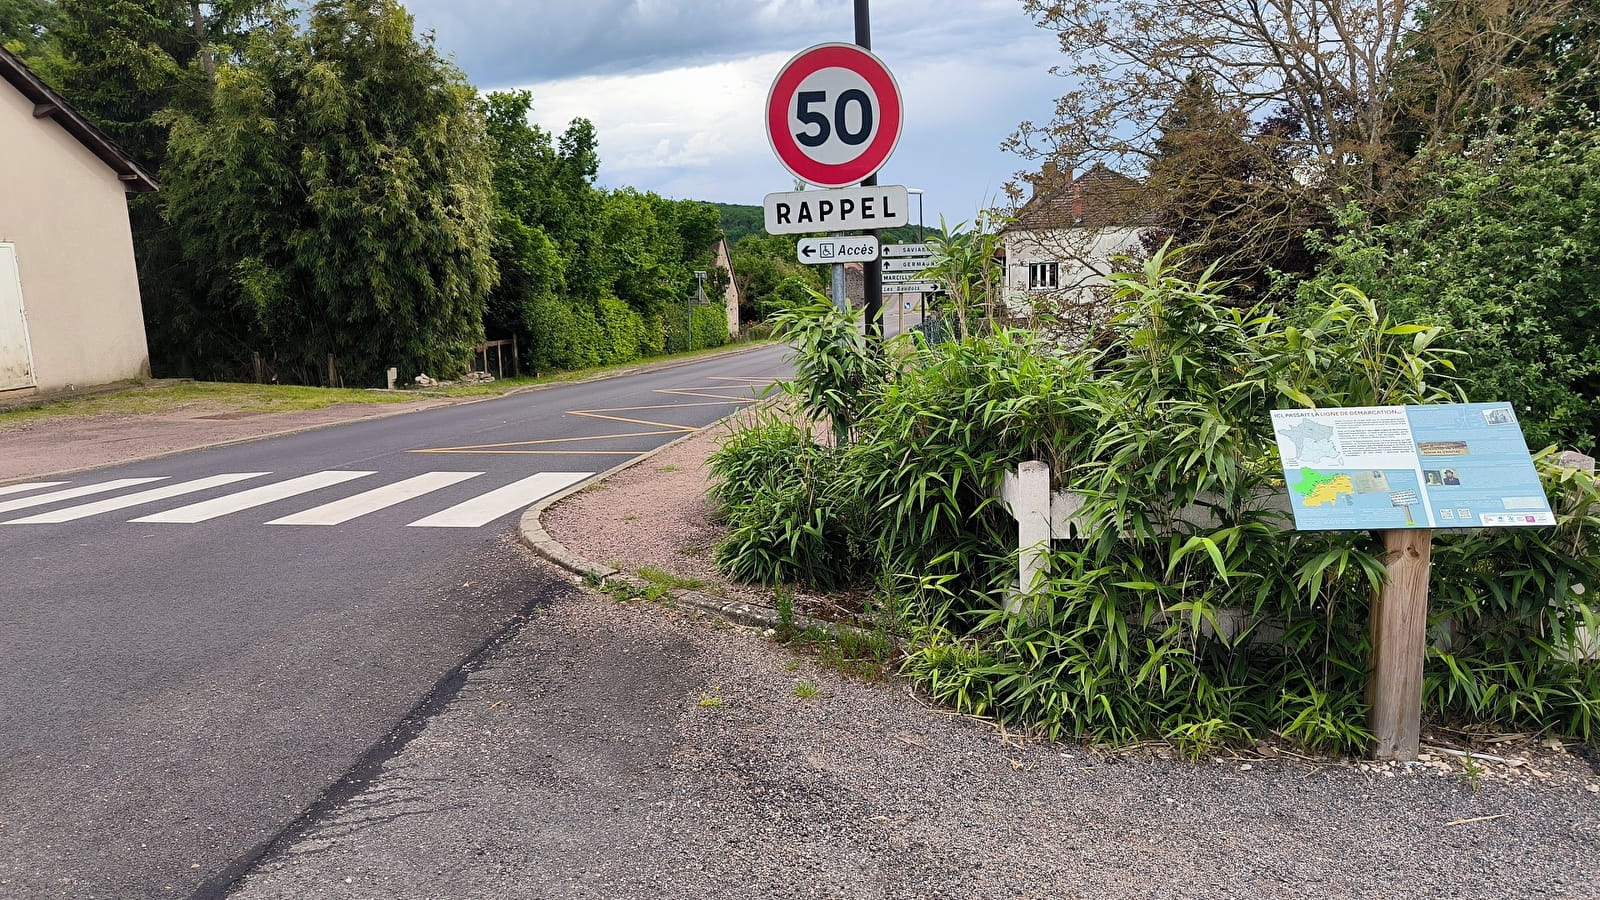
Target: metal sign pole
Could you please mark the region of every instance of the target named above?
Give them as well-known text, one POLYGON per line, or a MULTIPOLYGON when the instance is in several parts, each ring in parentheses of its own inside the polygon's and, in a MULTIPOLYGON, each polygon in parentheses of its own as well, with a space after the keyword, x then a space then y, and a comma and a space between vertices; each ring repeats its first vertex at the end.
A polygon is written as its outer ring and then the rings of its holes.
MULTIPOLYGON (((863 269, 865 318, 865 330, 869 339, 874 338, 881 343, 883 339, 882 282, 882 262, 873 261, 865 264, 863 269)), ((870 51, 871 47, 871 36, 869 0, 854 0, 855 44, 870 51)), ((877 175, 873 174, 860 183, 863 187, 877 186, 877 175)))
MULTIPOLYGON (((846 268, 843 263, 833 263, 832 268, 832 298, 837 309, 842 313, 848 314, 850 307, 847 295, 846 268)), ((839 238, 845 236, 844 232, 837 232, 832 235, 839 238)))

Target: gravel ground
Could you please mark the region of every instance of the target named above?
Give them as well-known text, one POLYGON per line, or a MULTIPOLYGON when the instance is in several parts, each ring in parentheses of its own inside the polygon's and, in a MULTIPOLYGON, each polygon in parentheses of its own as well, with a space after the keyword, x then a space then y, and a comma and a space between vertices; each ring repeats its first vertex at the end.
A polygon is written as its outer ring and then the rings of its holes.
POLYGON ((1107 758, 1075 745, 1022 744, 979 722, 928 709, 895 684, 874 686, 843 680, 749 632, 657 605, 626 605, 574 590, 474 672, 453 702, 357 794, 260 867, 235 895, 243 898, 712 897, 1596 897, 1600 801, 1578 782, 1478 783, 1431 766, 1381 767, 1282 758, 1188 763, 1141 755, 1107 758), (819 689, 813 700, 796 697, 799 684, 819 689))
MULTIPOLYGON (((1441 898, 1600 897, 1600 774, 1579 755, 1526 740, 1501 744, 1476 776, 1445 754, 1406 766, 1296 757, 1284 751, 1189 764, 1151 748, 1112 756, 1075 744, 1029 744, 981 722, 927 707, 899 682, 872 685, 846 680, 749 630, 663 604, 625 604, 575 586, 470 674, 459 692, 413 739, 257 868, 236 893, 245 898, 1024 897, 1286 897, 1441 898)), ((698 465, 717 438, 707 433, 554 507, 545 526, 582 556, 716 580, 705 552, 717 530, 693 497, 705 484, 698 465)))

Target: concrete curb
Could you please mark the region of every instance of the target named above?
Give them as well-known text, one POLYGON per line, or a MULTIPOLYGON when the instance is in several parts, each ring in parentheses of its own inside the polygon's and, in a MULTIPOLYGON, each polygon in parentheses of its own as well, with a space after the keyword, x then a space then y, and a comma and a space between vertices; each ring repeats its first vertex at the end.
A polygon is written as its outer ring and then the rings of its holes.
MULTIPOLYGON (((295 427, 257 435, 252 435, 205 443, 114 461, 4 479, 0 479, 0 486, 45 478, 74 474, 122 465, 136 465, 190 452, 215 449, 309 432, 344 425, 491 401, 525 393, 569 385, 584 384, 664 370, 769 348, 777 342, 763 342, 750 346, 742 346, 691 357, 655 363, 645 363, 620 370, 572 380, 525 386, 499 394, 443 402, 417 409, 404 409, 295 427)), ((173 379, 173 383, 181 383, 185 379, 173 379)))
MULTIPOLYGON (((523 544, 544 559, 601 587, 617 583, 639 591, 653 586, 651 582, 608 566, 595 563, 575 553, 549 535, 541 520, 544 512, 561 501, 606 479, 643 463, 660 454, 725 422, 744 411, 739 410, 693 432, 688 433, 646 453, 593 476, 541 500, 525 511, 519 521, 519 536, 523 544)), ((739 624, 766 629, 776 629, 780 623, 776 610, 759 605, 717 597, 697 591, 679 588, 667 591, 666 595, 676 602, 722 617, 739 624)), ((811 623, 796 621, 797 625, 804 626, 811 623)))

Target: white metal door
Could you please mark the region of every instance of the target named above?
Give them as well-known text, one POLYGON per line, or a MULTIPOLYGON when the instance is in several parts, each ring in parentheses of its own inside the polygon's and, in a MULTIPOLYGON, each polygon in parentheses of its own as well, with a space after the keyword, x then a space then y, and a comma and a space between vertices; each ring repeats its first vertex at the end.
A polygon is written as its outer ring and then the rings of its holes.
POLYGON ((14 244, 0 243, 0 391, 28 387, 35 385, 28 332, 14 244))

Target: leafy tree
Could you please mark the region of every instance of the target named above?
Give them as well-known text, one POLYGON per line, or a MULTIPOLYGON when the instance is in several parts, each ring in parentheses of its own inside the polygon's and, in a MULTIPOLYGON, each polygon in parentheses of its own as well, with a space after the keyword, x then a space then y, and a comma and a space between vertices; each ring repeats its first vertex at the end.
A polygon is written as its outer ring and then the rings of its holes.
POLYGON ((1396 76, 1395 105, 1401 142, 1412 148, 1445 147, 1460 152, 1470 141, 1513 131, 1522 121, 1554 114, 1561 117, 1561 127, 1583 127, 1583 116, 1600 112, 1600 3, 1595 0, 1432 0, 1418 11, 1419 30, 1408 42, 1396 76))
POLYGON ((558 243, 567 262, 568 286, 571 296, 597 303, 614 277, 601 241, 601 224, 604 202, 601 193, 594 183, 599 171, 598 140, 592 121, 581 118, 572 121, 558 141, 557 157, 551 183, 551 208, 546 224, 547 230, 558 243))
POLYGON ((799 264, 794 255, 796 239, 793 235, 751 234, 739 242, 732 252, 731 260, 741 299, 741 319, 750 322, 764 322, 778 312, 810 301, 809 291, 826 288, 827 267, 799 264))
POLYGON ((1255 120, 1279 114, 1297 125, 1284 150, 1302 159, 1302 177, 1355 191, 1358 199, 1371 199, 1381 188, 1384 174, 1395 162, 1387 141, 1392 125, 1387 100, 1419 0, 1307 0, 1259 3, 1248 0, 1197 0, 1176 4, 1160 0, 1127 0, 1115 5, 1022 0, 1022 6, 1039 26, 1056 33, 1069 63, 1058 70, 1075 85, 1057 102, 1053 119, 1043 125, 1024 121, 1008 144, 1021 152, 1081 161, 1108 155, 1148 158, 1160 118, 1191 75, 1198 72, 1209 84, 1226 86, 1222 106, 1255 120))
POLYGON ((1600 441, 1600 344, 1593 324, 1600 310, 1600 269, 1592 250, 1600 241, 1600 135, 1593 131, 1544 134, 1536 122, 1506 140, 1483 146, 1482 152, 1443 158, 1427 184, 1429 192, 1408 218, 1378 228, 1350 230, 1333 243, 1330 266, 1303 294, 1339 281, 1355 284, 1389 304, 1401 316, 1421 318, 1451 327, 1461 354, 1456 364, 1469 400, 1514 402, 1531 446, 1558 443, 1592 452, 1600 441))
POLYGON ((1141 235, 1145 249, 1152 253, 1168 242, 1189 248, 1177 264, 1192 276, 1214 267, 1214 276, 1233 282, 1255 298, 1264 294, 1280 271, 1309 276, 1313 268, 1303 237, 1315 220, 1318 203, 1294 179, 1289 161, 1279 150, 1287 124, 1275 118, 1258 129, 1237 106, 1226 105, 1203 75, 1193 72, 1161 119, 1144 187, 1144 204, 1157 224, 1141 235))
POLYGON ((165 157, 168 125, 161 113, 174 107, 197 113, 207 106, 210 88, 202 58, 210 59, 213 44, 238 42, 249 25, 267 15, 283 15, 281 0, 221 0, 203 5, 193 0, 56 0, 52 35, 64 55, 55 84, 74 105, 147 166, 158 169, 165 157))
POLYGON ((723 230, 731 248, 736 248, 749 236, 761 237, 764 233, 764 215, 761 206, 715 203, 713 205, 719 214, 723 230))
POLYGON ((491 93, 484 98, 482 107, 488 136, 493 149, 494 237, 492 252, 500 278, 487 300, 485 327, 491 337, 516 336, 526 355, 525 364, 534 369, 550 366, 550 360, 538 358, 537 348, 554 343, 556 336, 544 334, 566 319, 548 313, 565 291, 565 261, 541 222, 548 221, 551 203, 551 182, 557 158, 549 134, 528 122, 532 96, 525 91, 507 93, 491 93))
MULTIPOLYGON (((720 297, 728 282, 729 274, 713 268, 713 248, 721 232, 717 210, 705 203, 667 200, 653 193, 624 188, 604 194, 604 244, 609 260, 607 270, 613 274, 608 290, 638 312, 648 322, 663 322, 663 340, 683 319, 676 310, 690 298, 696 287, 693 271, 706 271, 711 276, 706 286, 708 298, 720 297)), ((688 347, 688 324, 678 348, 688 347)))
POLYGON ((383 368, 397 365, 404 375, 458 373, 481 335, 485 298, 493 283, 490 149, 473 91, 457 69, 437 54, 430 37, 415 38, 412 18, 396 0, 317 0, 302 20, 281 11, 251 33, 236 61, 219 64, 214 109, 210 117, 174 111, 168 172, 168 220, 182 237, 185 255, 203 269, 195 319, 218 324, 197 335, 221 338, 226 346, 200 348, 217 366, 240 365, 251 349, 262 350, 286 377, 305 382, 318 381, 328 354, 337 358, 343 382, 381 383, 383 368))
POLYGON ((0 44, 48 79, 52 60, 56 53, 54 28, 58 19, 57 6, 50 0, 0 0, 0 44))

